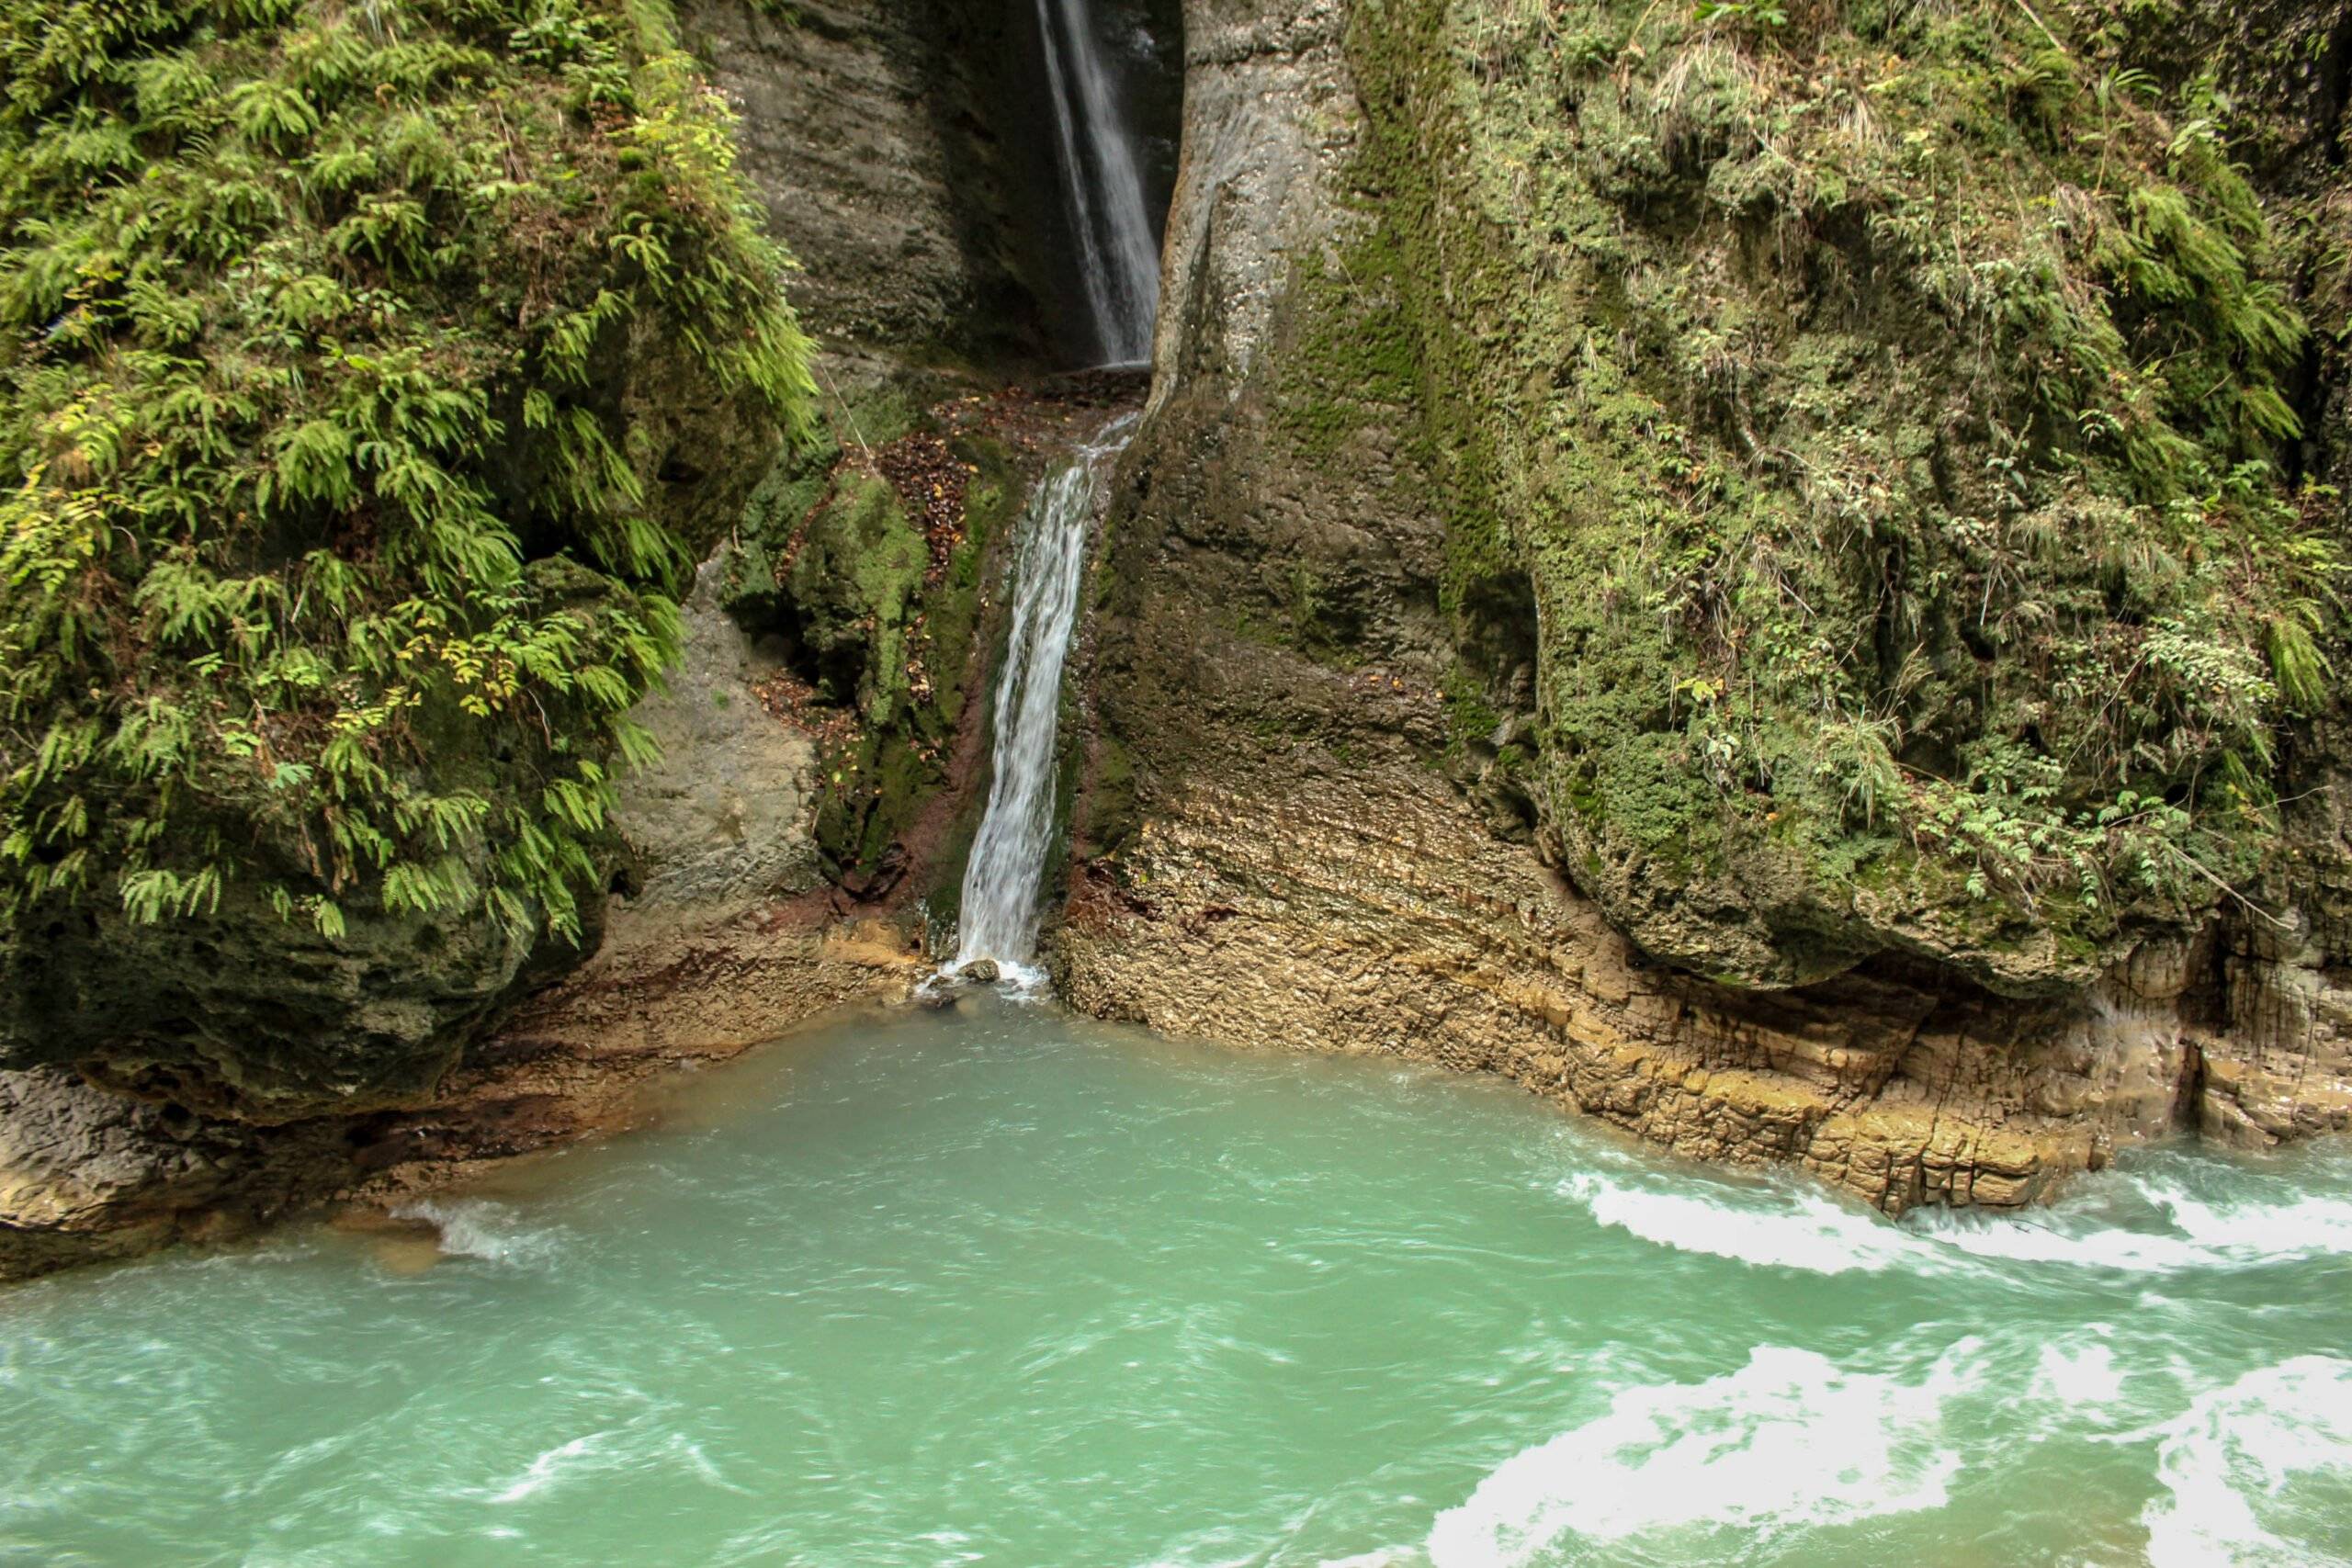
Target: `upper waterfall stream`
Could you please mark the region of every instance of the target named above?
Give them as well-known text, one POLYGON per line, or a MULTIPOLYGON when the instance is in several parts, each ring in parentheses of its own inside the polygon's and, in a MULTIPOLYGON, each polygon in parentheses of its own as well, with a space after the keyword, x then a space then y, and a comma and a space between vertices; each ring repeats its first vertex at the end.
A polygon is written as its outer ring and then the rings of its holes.
POLYGON ((0 1293, 0 1563, 54 1568, 512 1567, 1049 1568, 1884 1568, 2344 1563, 2352 1543, 2352 1150, 2311 1148, 2269 1161, 2147 1152, 2032 1216, 1888 1223, 1801 1180, 1706 1170, 1636 1146, 1498 1081, 1385 1061, 1242 1054, 1091 1024, 970 993, 958 1010, 865 1018, 691 1079, 662 1128, 500 1174, 494 1187, 418 1204, 441 1242, 297 1227, 251 1247, 85 1271, 0 1293))
POLYGON ((1056 158, 1096 349, 1106 366, 1137 366, 1148 361, 1157 304, 1159 260, 1146 195, 1141 154, 1133 128, 1122 111, 1116 81, 1083 0, 1035 0, 1054 121, 1056 158))
POLYGON ((1018 978, 1032 982, 1042 886, 1053 838, 1057 751, 1064 666, 1076 626, 1087 544, 1103 474, 1125 441, 1133 415, 1114 421, 1038 486, 1019 525, 1012 576, 1012 615, 993 705, 993 774, 984 814, 967 861, 961 891, 957 966, 986 958, 1018 978))

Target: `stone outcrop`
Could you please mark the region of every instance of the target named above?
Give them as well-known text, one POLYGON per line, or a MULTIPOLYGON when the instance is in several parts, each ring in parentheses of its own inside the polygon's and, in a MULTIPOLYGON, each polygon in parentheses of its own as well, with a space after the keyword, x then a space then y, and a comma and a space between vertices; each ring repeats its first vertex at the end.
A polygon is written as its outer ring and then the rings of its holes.
POLYGON ((37 953, 17 952, 1 996, 0 1066, 66 1066, 126 1093, 175 1102, 193 1111, 266 1124, 421 1102, 456 1059, 469 1033, 560 964, 560 949, 549 948, 536 964, 532 942, 516 940, 487 916, 455 923, 354 905, 345 936, 332 941, 303 922, 282 920, 252 888, 231 890, 216 911, 173 924, 141 925, 116 909, 87 908, 52 923, 37 953))
POLYGON ((1185 149, 1170 229, 1155 392, 1115 495, 1086 672, 1095 730, 1057 963, 1065 997, 1094 1014, 1252 1045, 1387 1053, 1505 1075, 1566 1104, 1701 1158, 1792 1160, 1892 1213, 1923 1202, 2018 1205, 2129 1145, 2192 1131, 2248 1145, 2352 1125, 2342 944, 2324 913, 2342 847, 2321 764, 2289 824, 2307 858, 2284 909, 2232 907, 2173 930, 2144 930, 2109 964, 2012 932, 1999 963, 1978 963, 1928 930, 1907 941, 1903 897, 1868 894, 1818 929, 1863 933, 1778 969, 1767 944, 1713 979, 1689 966, 1779 894, 1753 880, 1710 910, 1665 856, 1600 865, 1564 842, 1528 762, 1541 730, 1543 603, 1489 559, 1462 566, 1460 427, 1434 412, 1380 217, 1394 194, 1363 155, 1373 113, 1351 60, 1359 5, 1195 0, 1188 8, 1185 149), (1618 906, 1663 911, 1691 928, 1665 942, 1685 964, 1664 963, 1625 937, 1618 906), (1622 896, 1605 908, 1577 885, 1589 874, 1622 896))
MULTIPOLYGON (((819 881, 812 831, 818 749, 810 737, 768 710, 759 686, 775 670, 718 605, 710 569, 684 608, 685 648, 666 688, 637 710, 664 750, 662 763, 626 778, 615 818, 626 841, 633 891, 616 899, 591 957, 466 1049, 442 1038, 396 1102, 320 1108, 315 1096, 271 1124, 197 1113, 166 1081, 53 1066, 0 1073, 0 1280, 142 1251, 176 1240, 220 1241, 319 1202, 381 1200, 458 1179, 483 1164, 641 1120, 644 1087, 681 1066, 723 1059, 849 1002, 902 997, 922 972, 919 942, 902 924, 836 917, 819 881)), ((249 1076, 262 1058, 248 1042, 226 1058, 249 1076)), ((378 1084, 386 1069, 380 1054, 361 1060, 378 1084)), ((331 963, 351 963, 347 950, 328 949, 331 963)))
POLYGON ((1040 352, 1044 332, 1015 243, 1021 174, 991 124, 1006 58, 1002 16, 987 8, 887 0, 769 6, 757 0, 693 0, 679 6, 683 37, 738 109, 741 165, 767 205, 771 228, 803 266, 791 294, 797 312, 821 341, 881 348, 898 355, 1040 352))
POLYGON ((612 918, 632 931, 656 919, 683 926, 732 914, 763 900, 807 891, 819 881, 815 853, 803 826, 811 808, 819 751, 812 737, 768 713, 759 695, 760 683, 778 671, 719 606, 719 558, 700 568, 695 591, 681 607, 685 629, 680 659, 662 687, 639 705, 636 715, 661 746, 661 760, 627 776, 613 818, 634 866, 612 918))
MULTIPOLYGON (((2083 996, 2039 1003, 1999 998, 1925 965, 1874 965, 1815 986, 1775 993, 1732 990, 1647 960, 1528 849, 1498 839, 1459 789, 1407 757, 1341 761, 1321 742, 1304 742, 1267 764, 1150 793, 1117 863, 1080 871, 1058 939, 1061 984, 1070 1003, 1096 1015, 1260 1047, 1391 1055, 1503 1075, 1545 1096, 1700 1159, 1789 1160, 1892 1213, 1927 1202, 2013 1206, 2046 1194, 2066 1174, 2104 1165, 2119 1148, 2194 1127, 2247 1147, 2305 1133, 2352 1130, 2352 1054, 2342 1022, 2351 998, 2296 954, 2247 965, 2203 942, 2147 949, 2083 996)), ((1411 719, 1384 675, 1361 673, 1329 692, 1334 706, 1362 713, 1365 732, 1411 719)))

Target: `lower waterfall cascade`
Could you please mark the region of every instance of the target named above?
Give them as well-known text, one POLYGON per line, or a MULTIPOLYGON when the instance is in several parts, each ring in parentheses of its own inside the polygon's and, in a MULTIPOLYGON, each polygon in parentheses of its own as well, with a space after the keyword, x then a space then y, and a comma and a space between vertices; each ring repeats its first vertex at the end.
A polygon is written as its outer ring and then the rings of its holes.
POLYGON ((967 864, 961 891, 958 948, 952 969, 990 960, 1009 980, 1033 987, 1041 977, 1033 967, 1043 879, 1053 837, 1056 765, 1063 672, 1075 631, 1088 540, 1105 476, 1134 426, 1133 414, 1116 419, 1039 484, 1020 524, 1012 576, 1012 618, 993 708, 993 773, 985 810, 967 864))

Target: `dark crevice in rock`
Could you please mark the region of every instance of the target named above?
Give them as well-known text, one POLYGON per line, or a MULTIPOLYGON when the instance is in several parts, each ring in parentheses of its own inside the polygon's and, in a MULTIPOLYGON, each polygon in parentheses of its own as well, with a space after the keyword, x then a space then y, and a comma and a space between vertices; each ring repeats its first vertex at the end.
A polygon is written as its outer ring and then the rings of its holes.
MULTIPOLYGON (((1005 96, 996 109, 1009 166, 1016 169, 1013 242, 1020 247, 1024 270, 1035 280, 1046 336, 1061 364, 1083 365, 1093 359, 1084 321, 1073 320, 1067 303, 1083 298, 1074 240, 1060 186, 1053 133, 1054 114, 1035 0, 1013 0, 1007 6, 1005 96)), ((1163 228, 1175 177, 1182 88, 1183 18, 1177 0, 1095 0, 1091 7, 1108 62, 1118 77, 1120 105, 1141 145, 1146 201, 1158 240, 1163 228)))
POLYGON ((2352 99, 2352 11, 2347 11, 2335 22, 2317 68, 2320 73, 2315 133, 2324 155, 2330 167, 2342 167, 2346 162, 2344 118, 2347 99, 2352 99))

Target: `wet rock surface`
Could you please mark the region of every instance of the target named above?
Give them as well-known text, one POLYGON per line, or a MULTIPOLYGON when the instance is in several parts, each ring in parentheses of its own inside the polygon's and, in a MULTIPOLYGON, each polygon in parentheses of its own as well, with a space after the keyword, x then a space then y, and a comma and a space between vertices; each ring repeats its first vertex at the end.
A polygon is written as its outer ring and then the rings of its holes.
MULTIPOLYGON (((0 1068, 62 1067, 136 1096, 171 1101, 197 1113, 268 1124, 420 1103, 460 1054, 469 1036, 514 998, 561 967, 569 948, 516 940, 486 914, 458 922, 355 905, 340 940, 277 916, 254 887, 232 888, 217 909, 186 920, 141 926, 117 909, 89 909, 53 923, 37 952, 19 946, 0 964, 0 1068)), ((594 904, 584 938, 594 941, 594 904)))

